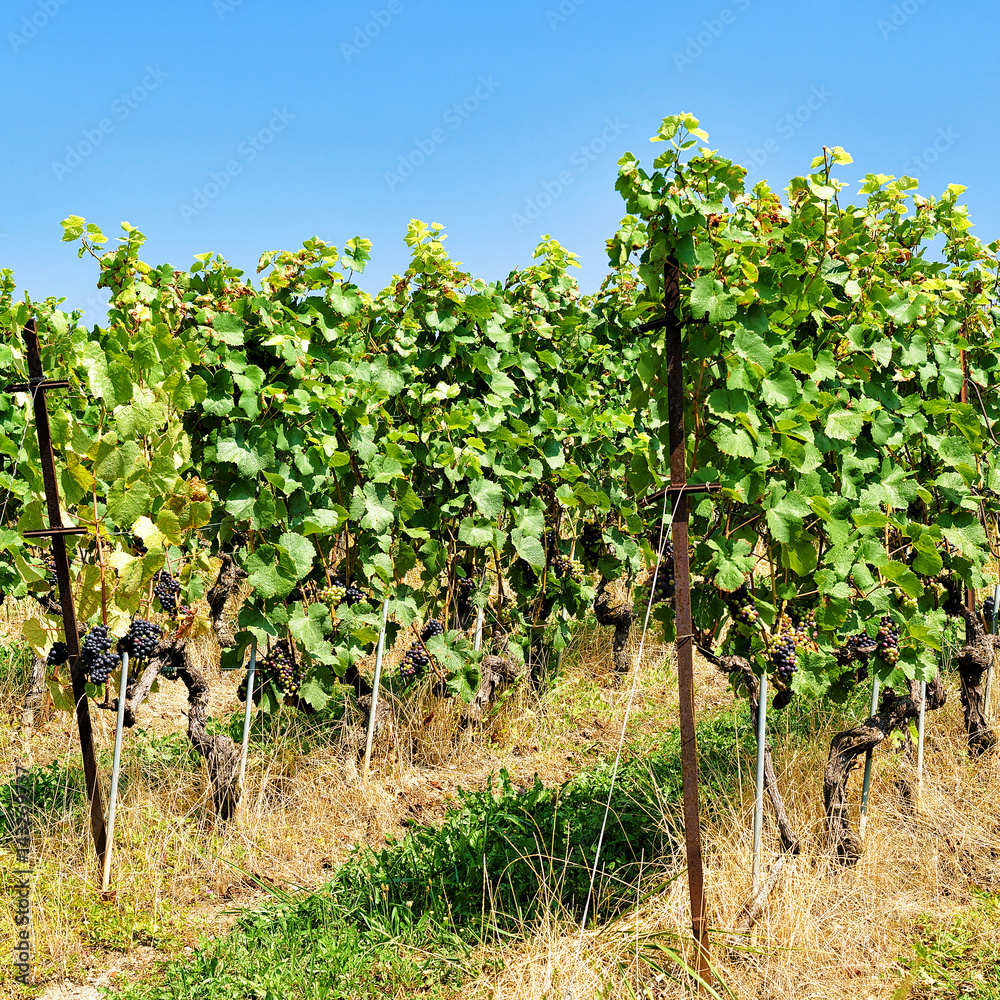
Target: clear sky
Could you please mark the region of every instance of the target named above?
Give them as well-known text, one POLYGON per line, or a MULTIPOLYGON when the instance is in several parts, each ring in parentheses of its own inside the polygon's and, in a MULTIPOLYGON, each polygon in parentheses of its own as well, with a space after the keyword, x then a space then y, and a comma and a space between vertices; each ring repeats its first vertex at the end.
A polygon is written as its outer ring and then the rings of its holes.
POLYGON ((188 267, 194 254, 216 250, 250 273, 263 250, 296 249, 311 235, 340 246, 355 234, 373 240, 373 260, 360 284, 374 292, 406 266, 404 235, 410 217, 446 225, 450 253, 480 277, 494 280, 527 263, 540 237, 548 232, 581 256, 583 290, 594 290, 606 272, 605 244, 624 212, 614 186, 618 157, 630 150, 651 163, 650 137, 666 114, 692 111, 710 133, 710 144, 780 189, 825 145, 842 145, 856 158, 840 176, 855 183, 868 171, 918 176, 923 194, 961 182, 980 239, 1000 237, 998 182, 1000 155, 1000 5, 994 0, 844 0, 831 4, 784 0, 693 0, 689 3, 585 0, 342 0, 172 0, 168 3, 79 0, 1 0, 0 10, 0 262, 35 299, 54 294, 92 313, 99 304, 95 264, 61 241, 60 219, 77 213, 114 234, 125 219, 149 236, 143 259, 188 267))

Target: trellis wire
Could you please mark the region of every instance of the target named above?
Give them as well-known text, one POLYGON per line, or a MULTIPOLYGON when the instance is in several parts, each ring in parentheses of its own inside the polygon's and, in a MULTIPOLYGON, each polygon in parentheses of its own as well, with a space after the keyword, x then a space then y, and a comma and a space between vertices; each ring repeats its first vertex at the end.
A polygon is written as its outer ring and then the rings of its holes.
POLYGON ((104 858, 102 877, 102 891, 107 891, 109 886, 114 834, 121 751, 123 736, 123 728, 126 700, 129 654, 125 651, 121 656, 121 670, 113 761, 112 777, 107 818, 107 847, 104 858))

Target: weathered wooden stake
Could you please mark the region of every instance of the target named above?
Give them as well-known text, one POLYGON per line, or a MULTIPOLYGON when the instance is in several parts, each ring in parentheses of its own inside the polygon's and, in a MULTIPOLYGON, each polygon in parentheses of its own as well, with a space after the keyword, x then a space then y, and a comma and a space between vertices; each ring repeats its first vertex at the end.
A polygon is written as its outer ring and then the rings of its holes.
POLYGON ((698 761, 695 722, 693 671, 693 639, 690 596, 689 542, 688 534, 689 515, 684 414, 683 350, 682 327, 679 319, 680 289, 678 262, 669 259, 664 267, 665 349, 668 365, 667 387, 671 483, 668 492, 676 497, 672 522, 672 538, 674 558, 676 640, 678 675, 685 839, 693 938, 696 946, 695 970, 700 980, 699 989, 712 983, 709 959, 708 931, 701 842, 698 779, 698 761))

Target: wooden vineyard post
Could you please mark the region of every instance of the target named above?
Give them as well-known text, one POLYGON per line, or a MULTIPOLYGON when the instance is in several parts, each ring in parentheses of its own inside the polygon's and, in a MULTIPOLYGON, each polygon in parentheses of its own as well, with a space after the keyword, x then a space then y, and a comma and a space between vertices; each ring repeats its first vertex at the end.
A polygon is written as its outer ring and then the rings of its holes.
POLYGON ((694 968, 699 979, 699 992, 712 984, 700 828, 697 746, 695 724, 693 670, 693 636, 691 610, 688 526, 689 522, 688 493, 717 489, 716 485, 687 483, 686 438, 684 422, 683 333, 679 317, 680 287, 678 264, 671 258, 664 267, 664 317, 640 328, 642 333, 660 326, 665 331, 664 344, 668 367, 667 386, 670 463, 670 484, 666 492, 673 497, 672 538, 674 559, 676 642, 680 720, 685 842, 693 936, 696 948, 694 968))
POLYGON ((29 383, 8 386, 7 392, 29 392, 32 396, 49 523, 48 529, 24 532, 24 538, 50 537, 51 552, 55 567, 73 690, 86 785, 89 799, 91 832, 102 872, 107 843, 104 812, 94 747, 85 678, 81 663, 79 635, 71 585, 65 535, 86 533, 86 528, 64 527, 61 522, 59 490, 56 476, 46 403, 46 389, 65 388, 70 384, 64 381, 46 381, 43 374, 35 321, 30 319, 22 332, 26 348, 29 376, 29 383))

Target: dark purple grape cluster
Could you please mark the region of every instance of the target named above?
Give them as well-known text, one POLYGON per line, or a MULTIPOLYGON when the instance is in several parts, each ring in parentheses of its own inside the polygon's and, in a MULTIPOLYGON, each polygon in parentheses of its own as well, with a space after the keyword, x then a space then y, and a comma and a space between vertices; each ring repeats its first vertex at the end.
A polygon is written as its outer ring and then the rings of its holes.
POLYGON ((599 524, 593 521, 584 523, 580 539, 580 546, 588 562, 595 564, 599 561, 604 549, 603 530, 599 524))
POLYGON ((403 656, 400 666, 400 676, 405 679, 422 676, 430 662, 427 654, 421 643, 414 643, 403 656))
POLYGON ((133 619, 130 624, 129 632, 119 640, 117 648, 119 653, 128 653, 131 659, 146 661, 152 656, 158 646, 162 631, 160 627, 144 619, 133 619))
POLYGON ((550 565, 560 556, 559 541, 559 535, 557 531, 553 530, 549 530, 544 534, 543 543, 546 554, 547 561, 550 565))
POLYGON ((848 637, 845 644, 847 649, 853 653, 862 656, 870 655, 874 650, 876 645, 875 641, 864 632, 860 632, 848 637))
POLYGON ((476 588, 475 580, 470 575, 463 578, 459 578, 456 583, 456 598, 460 614, 465 614, 471 607, 476 588))
POLYGON ((515 577, 530 583, 537 581, 538 577, 533 567, 525 559, 518 557, 514 562, 512 566, 512 570, 515 577))
POLYGON ((673 598, 675 591, 672 569, 662 565, 657 572, 650 571, 641 587, 637 589, 634 602, 637 607, 641 607, 644 613, 646 607, 660 604, 673 598))
POLYGON ((136 555, 145 555, 148 550, 142 539, 137 536, 132 536, 130 540, 131 548, 136 555))
POLYGON ((46 568, 48 572, 48 584, 53 587, 57 585, 57 573, 55 559, 49 558, 46 562, 46 568))
POLYGON ((243 531, 234 531, 232 535, 231 542, 233 548, 241 548, 247 546, 248 534, 243 531))
POLYGON ((756 608, 748 587, 745 582, 737 590, 727 594, 726 598, 730 613, 735 621, 750 626, 755 626, 759 618, 759 613, 756 608))
POLYGON ((261 657, 258 666, 263 678, 273 680, 283 693, 289 695, 294 695, 298 693, 302 678, 295 660, 293 651, 288 639, 279 639, 270 650, 261 657))
POLYGON ((81 662, 84 672, 89 675, 89 681, 94 684, 104 683, 113 671, 119 667, 120 659, 112 650, 113 641, 108 634, 107 626, 102 624, 93 627, 84 637, 81 653, 81 662))
POLYGON ((352 584, 346 587, 344 597, 344 601, 349 607, 366 600, 366 596, 363 590, 354 584, 352 584))
POLYGON ((172 618, 177 614, 177 596, 180 591, 180 583, 166 569, 158 570, 154 577, 154 595, 159 601, 164 612, 172 618))
POLYGON ((444 632, 444 627, 441 621, 437 619, 430 619, 425 625, 421 633, 421 640, 426 643, 432 636, 442 635, 444 632))
POLYGON ((982 614, 985 621, 992 631, 996 611, 995 606, 994 597, 990 596, 983 601, 982 608, 982 614))
POLYGON ((672 542, 667 540, 660 560, 657 578, 657 590, 660 595, 659 600, 666 600, 674 597, 675 585, 674 552, 672 542))
POLYGON ((583 572, 583 567, 580 562, 560 554, 550 562, 556 576, 561 577, 568 576, 570 579, 577 580, 581 579, 583 572))
POLYGON ((797 670, 797 660, 794 640, 790 634, 780 635, 770 653, 770 665, 782 680, 787 682, 797 670))
POLYGON ((897 628, 891 617, 886 616, 881 619, 879 632, 876 638, 877 650, 878 655, 889 665, 893 665, 899 661, 899 651, 898 647, 899 633, 897 628))
POLYGON ((64 642, 55 641, 50 649, 47 658, 47 666, 56 666, 61 665, 67 661, 69 656, 69 651, 67 646, 64 642))

